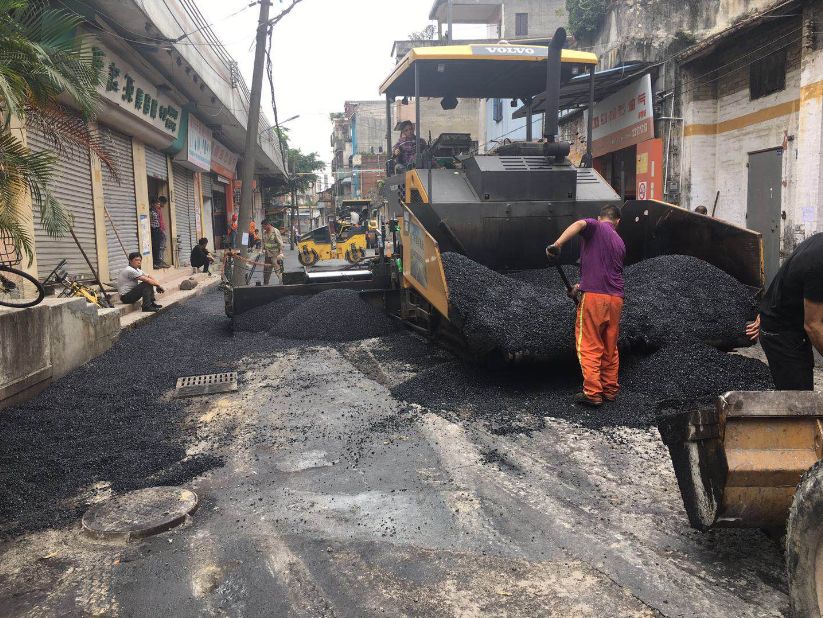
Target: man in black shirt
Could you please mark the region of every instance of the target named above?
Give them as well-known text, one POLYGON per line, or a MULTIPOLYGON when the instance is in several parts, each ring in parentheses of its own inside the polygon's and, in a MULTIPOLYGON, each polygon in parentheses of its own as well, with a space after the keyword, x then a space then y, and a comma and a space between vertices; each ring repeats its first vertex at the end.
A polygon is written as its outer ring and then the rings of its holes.
POLYGON ((214 262, 214 258, 210 254, 207 248, 208 239, 204 238, 201 238, 191 251, 190 258, 191 266, 195 268, 203 268, 202 272, 207 273, 211 276, 209 265, 214 262))
POLYGON ((823 354, 823 233, 818 233, 802 242, 780 268, 760 304, 760 313, 755 321, 747 327, 747 333, 753 341, 759 339, 766 355, 776 388, 780 390, 813 390, 814 349, 823 354))

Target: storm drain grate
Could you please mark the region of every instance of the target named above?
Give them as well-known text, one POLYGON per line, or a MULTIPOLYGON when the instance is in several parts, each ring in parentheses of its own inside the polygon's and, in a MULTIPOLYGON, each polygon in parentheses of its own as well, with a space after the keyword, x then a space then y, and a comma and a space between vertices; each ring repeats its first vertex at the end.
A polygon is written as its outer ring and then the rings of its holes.
POLYGON ((238 389, 237 378, 237 372, 225 372, 227 373, 211 374, 178 378, 175 391, 175 397, 179 398, 200 395, 235 391, 238 389))

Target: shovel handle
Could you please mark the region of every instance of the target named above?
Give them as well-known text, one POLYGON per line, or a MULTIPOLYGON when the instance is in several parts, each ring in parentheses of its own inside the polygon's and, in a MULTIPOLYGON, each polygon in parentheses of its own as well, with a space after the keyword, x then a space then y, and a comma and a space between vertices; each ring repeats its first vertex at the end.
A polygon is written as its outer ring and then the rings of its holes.
MULTIPOLYGON (((573 290, 572 286, 561 265, 556 263, 556 267, 566 288, 569 293, 573 290)), ((577 306, 579 304, 579 300, 576 296, 571 297, 577 306)))

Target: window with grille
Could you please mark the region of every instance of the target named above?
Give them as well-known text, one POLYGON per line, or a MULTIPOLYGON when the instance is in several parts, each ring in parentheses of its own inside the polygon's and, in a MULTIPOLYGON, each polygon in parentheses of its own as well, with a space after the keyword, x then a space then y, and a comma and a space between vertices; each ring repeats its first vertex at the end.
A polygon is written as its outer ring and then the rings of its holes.
POLYGON ((515 13, 515 36, 528 36, 528 13, 515 13))
POLYGON ((751 64, 749 77, 750 93, 750 99, 754 100, 785 89, 787 56, 785 49, 771 54, 751 64))

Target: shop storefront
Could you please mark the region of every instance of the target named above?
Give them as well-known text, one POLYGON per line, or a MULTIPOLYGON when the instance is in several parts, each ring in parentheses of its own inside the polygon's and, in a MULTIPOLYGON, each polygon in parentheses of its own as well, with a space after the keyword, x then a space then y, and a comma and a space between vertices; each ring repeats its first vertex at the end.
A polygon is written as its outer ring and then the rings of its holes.
POLYGON ((190 114, 186 114, 184 120, 184 148, 174 157, 172 202, 175 213, 174 233, 176 254, 175 259, 177 265, 188 265, 192 249, 202 236, 203 227, 202 223, 204 216, 201 208, 202 200, 202 189, 199 176, 210 171, 212 152, 212 132, 206 125, 190 114))
POLYGON ((662 177, 662 149, 661 140, 655 138, 651 76, 647 74, 596 104, 594 108, 593 127, 593 166, 623 199, 661 199, 663 194, 662 177))
MULTIPOLYGON (((71 274, 85 280, 92 280, 94 276, 83 255, 84 251, 96 273, 98 269, 98 252, 90 157, 88 149, 77 147, 68 147, 61 152, 54 165, 52 179, 49 185, 52 197, 71 213, 76 241, 68 234, 61 237, 50 236, 43 228, 40 209, 34 205, 34 232, 38 269, 41 278, 45 278, 64 259, 68 260, 65 266, 71 274)), ((31 127, 27 131, 28 145, 33 152, 53 152, 55 144, 41 131, 31 127)))
POLYGON ((101 131, 104 142, 113 160, 114 174, 103 165, 102 179, 106 226, 106 237, 109 273, 117 273, 128 264, 128 254, 139 250, 138 224, 134 172, 132 138, 115 130, 105 127, 101 131))
POLYGON ((239 156, 231 151, 217 140, 212 141, 212 153, 210 165, 211 175, 211 225, 213 235, 210 239, 215 249, 222 249, 227 247, 229 218, 233 210, 232 206, 233 184, 236 177, 236 168, 239 156))
MULTIPOLYGON (((159 90, 155 80, 124 58, 128 56, 100 43, 95 49, 104 72, 104 81, 100 88, 103 104, 98 116, 104 141, 115 165, 115 177, 103 167, 101 191, 105 208, 97 213, 97 226, 105 230, 105 258, 100 267, 110 280, 114 280, 127 261, 127 253, 138 251, 144 256, 143 268, 150 271, 152 249, 148 208, 152 199, 161 196, 169 197, 169 166, 166 151, 173 147, 181 132, 182 105, 166 90, 159 90)), ((165 260, 171 260, 169 233, 172 212, 168 202, 162 212, 167 238, 165 260)))

